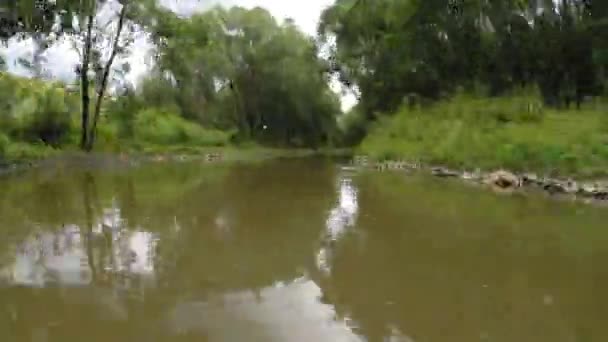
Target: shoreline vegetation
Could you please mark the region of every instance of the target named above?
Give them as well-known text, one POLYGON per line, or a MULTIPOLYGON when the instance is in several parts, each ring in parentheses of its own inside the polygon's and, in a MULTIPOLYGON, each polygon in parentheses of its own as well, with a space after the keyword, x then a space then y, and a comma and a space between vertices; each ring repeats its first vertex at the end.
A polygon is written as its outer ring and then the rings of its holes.
POLYGON ((429 106, 418 106, 404 105, 394 114, 384 116, 371 127, 356 152, 359 156, 354 159, 355 164, 369 165, 378 170, 394 169, 423 170, 437 177, 448 178, 457 178, 470 182, 485 184, 498 190, 535 189, 543 190, 551 195, 563 195, 587 201, 608 201, 608 103, 600 100, 583 104, 580 109, 558 109, 545 107, 534 89, 525 89, 508 97, 488 98, 462 94, 429 106))
MULTIPOLYGON (((608 200, 608 185, 601 181, 608 173, 608 105, 600 101, 584 103, 580 110, 568 110, 546 107, 534 89, 523 89, 513 95, 490 98, 463 94, 432 104, 404 104, 394 113, 384 114, 369 126, 361 142, 354 146, 343 143, 335 147, 268 147, 253 141, 235 141, 235 132, 209 129, 163 109, 134 106, 132 115, 126 112, 130 107, 121 105, 121 98, 109 102, 99 128, 96 148, 90 155, 78 149, 78 116, 74 114, 78 100, 60 84, 16 77, 2 74, 0 86, 16 88, 12 101, 7 101, 11 114, 3 116, 0 128, 0 175, 35 167, 50 167, 67 163, 89 165, 138 164, 143 162, 218 161, 257 161, 266 159, 316 156, 364 156, 375 169, 424 169, 436 176, 485 183, 499 172, 504 176, 488 183, 508 183, 497 187, 511 189, 533 186, 553 194, 567 194, 593 200, 608 200)), ((363 158, 355 157, 355 165, 363 158)), ((348 131, 342 128, 342 136, 348 131)))
POLYGON ((514 96, 495 98, 481 98, 468 95, 458 95, 451 99, 428 106, 402 106, 396 113, 383 117, 372 125, 356 152, 379 162, 387 160, 414 160, 427 165, 441 165, 451 169, 474 170, 487 170, 506 169, 516 173, 535 173, 553 177, 563 177, 577 179, 594 179, 608 176, 608 102, 597 101, 584 104, 580 110, 546 108, 531 89, 514 96))
POLYGON ((338 0, 322 13, 319 28, 320 38, 335 44, 330 57, 336 66, 336 73, 345 85, 354 85, 358 103, 342 122, 348 138, 357 145, 356 154, 365 156, 382 170, 390 161, 397 166, 407 160, 439 176, 500 176, 495 181, 520 184, 524 175, 538 175, 542 186, 554 191, 574 190, 574 182, 580 183, 581 193, 603 198, 604 190, 592 190, 593 180, 608 176, 608 26, 608 2, 599 0, 521 1, 508 0, 484 1, 378 1, 338 0))
POLYGON ((0 55, 0 164, 42 159, 79 151, 98 153, 167 153, 196 154, 199 149, 216 148, 326 150, 340 144, 336 118, 340 112, 340 101, 327 82, 328 62, 318 56, 318 46, 291 21, 278 22, 266 9, 217 6, 188 17, 183 17, 154 2, 136 0, 118 3, 97 1, 56 3, 44 0, 24 6, 0 6, 0 17, 7 22, 19 17, 19 22, 2 32, 1 41, 31 37, 35 58, 22 57, 18 63, 29 72, 30 79, 10 74, 9 62, 0 55), (70 85, 54 80, 43 55, 58 40, 80 38, 84 44, 73 44, 81 58, 74 66, 74 81, 70 85), (124 60, 113 60, 129 56, 136 33, 145 33, 153 46, 149 54, 151 65, 135 84, 126 78, 132 67, 124 60), (116 18, 101 21, 95 14, 106 6, 116 6, 116 18), (79 24, 84 18, 86 25, 79 24))
POLYGON ((192 147, 182 146, 180 147, 157 147, 139 151, 135 150, 118 152, 96 152, 86 153, 78 150, 62 151, 55 151, 51 154, 35 159, 25 159, 10 161, 0 161, 0 177, 4 175, 13 174, 32 169, 47 168, 55 168, 61 166, 89 166, 93 167, 132 166, 148 163, 180 162, 199 161, 205 163, 230 162, 257 162, 272 159, 284 159, 314 157, 348 157, 352 155, 352 149, 300 149, 270 148, 257 146, 239 147, 235 146, 219 147, 192 147))

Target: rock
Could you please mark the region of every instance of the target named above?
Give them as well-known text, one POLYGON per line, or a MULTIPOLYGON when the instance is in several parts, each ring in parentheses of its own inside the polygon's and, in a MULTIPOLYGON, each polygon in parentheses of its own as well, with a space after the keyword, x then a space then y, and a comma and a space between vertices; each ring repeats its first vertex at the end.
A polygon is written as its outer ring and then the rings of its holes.
POLYGON ((579 188, 577 192, 577 195, 584 197, 593 197, 594 193, 598 191, 595 185, 590 184, 586 183, 587 184, 582 184, 579 188))
POLYGON ((577 182, 573 180, 570 179, 566 181, 565 188, 566 192, 570 194, 574 194, 578 192, 579 190, 579 186, 577 182))
POLYGON ((474 181, 478 181, 482 179, 483 178, 480 170, 479 169, 472 172, 463 172, 461 176, 464 180, 474 181))
POLYGON ((383 170, 387 169, 390 170, 394 170, 402 168, 402 164, 400 162, 396 161, 389 160, 384 162, 378 163, 376 165, 376 169, 383 170))
POLYGON ((406 162, 406 166, 412 169, 417 170, 422 168, 422 163, 419 161, 415 161, 411 162, 406 162))
POLYGON ((404 161, 390 161, 388 165, 389 169, 397 170, 404 169, 408 166, 407 165, 404 161))
POLYGON ((522 185, 529 186, 541 186, 543 183, 540 179, 536 174, 528 173, 523 175, 522 175, 521 179, 522 185))
POLYGON ((376 163, 374 166, 375 169, 381 171, 385 170, 387 168, 387 164, 385 163, 376 163))
POLYGON ((442 167, 435 167, 431 169, 431 171, 434 176, 441 177, 458 177, 459 175, 459 173, 447 169, 442 167))
POLYGON ((597 200, 608 200, 608 191, 605 191, 601 190, 603 191, 598 191, 594 193, 593 198, 597 200))
POLYGON ((411 168, 410 164, 404 161, 396 160, 398 161, 392 160, 388 160, 381 162, 377 162, 373 165, 374 169, 382 171, 383 170, 399 170, 411 168))
POLYGON ((552 194, 561 193, 567 193, 566 187, 564 185, 557 181, 553 180, 547 180, 543 186, 543 189, 548 192, 552 194))
POLYGON ((510 188, 515 188, 521 186, 521 182, 519 178, 514 174, 510 172, 504 170, 500 170, 490 174, 485 177, 485 183, 493 185, 503 189, 510 188))
POLYGON ((207 153, 205 156, 205 160, 208 162, 218 161, 222 159, 222 155, 219 153, 215 152, 213 153, 207 153))
POLYGON ((560 193, 565 194, 563 193, 572 194, 581 194, 581 188, 578 183, 571 179, 565 180, 567 181, 562 181, 554 179, 546 179, 542 181, 542 185, 543 189, 553 194, 560 193))
POLYGON ((368 164, 368 157, 366 156, 355 156, 352 161, 353 163, 353 164, 361 166, 367 166, 368 164))

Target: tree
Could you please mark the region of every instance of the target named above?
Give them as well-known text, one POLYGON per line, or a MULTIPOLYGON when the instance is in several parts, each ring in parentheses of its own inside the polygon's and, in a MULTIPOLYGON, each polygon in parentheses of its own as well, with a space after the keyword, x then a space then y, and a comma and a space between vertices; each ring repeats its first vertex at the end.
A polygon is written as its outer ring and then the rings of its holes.
MULTIPOLYGON (((158 47, 157 75, 169 75, 175 87, 165 82, 159 83, 180 91, 168 90, 164 94, 175 94, 174 98, 161 97, 166 105, 175 105, 185 118, 221 128, 236 128, 240 139, 253 139, 267 143, 277 143, 293 146, 316 146, 329 141, 336 135, 336 116, 339 112, 338 98, 329 89, 325 63, 317 57, 318 52, 313 40, 305 36, 290 22, 279 24, 266 10, 259 8, 248 10, 237 7, 226 10, 218 7, 202 14, 198 14, 186 19, 179 18, 173 14, 160 11, 155 15, 156 23, 151 31, 158 47)), ((157 91, 149 84, 144 86, 142 92, 157 91)))
POLYGON ((130 26, 129 33, 133 33, 136 27, 134 23, 126 23, 140 14, 145 1, 131 0, 19 0, 6 1, 0 9, 2 26, 1 34, 3 39, 33 37, 36 44, 38 55, 61 35, 73 41, 82 60, 76 69, 80 81, 81 93, 81 133, 80 146, 83 150, 91 151, 94 145, 97 126, 103 101, 116 56, 126 52, 126 47, 133 39, 125 36, 125 26, 130 26), (93 113, 91 118, 91 100, 90 95, 92 82, 96 84, 93 113), (112 23, 116 23, 116 27, 108 33, 108 28, 112 23), (95 74, 95 82, 90 81, 95 74))
POLYGON ((606 29, 607 7, 602 0, 500 0, 493 1, 472 0, 338 0, 322 13, 318 33, 322 42, 331 46, 330 60, 334 71, 347 86, 356 85, 361 92, 360 108, 369 120, 373 120, 378 112, 394 112, 412 94, 432 102, 459 90, 478 91, 481 87, 489 90, 481 95, 498 96, 519 87, 538 85, 547 104, 558 106, 575 101, 579 107, 584 97, 598 95, 605 80, 607 48, 606 29))

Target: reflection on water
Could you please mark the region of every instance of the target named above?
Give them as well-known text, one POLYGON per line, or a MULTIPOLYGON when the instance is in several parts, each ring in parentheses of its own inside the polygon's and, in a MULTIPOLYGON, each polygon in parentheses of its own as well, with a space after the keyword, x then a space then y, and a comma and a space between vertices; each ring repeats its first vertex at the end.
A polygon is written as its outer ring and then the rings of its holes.
POLYGON ((327 235, 329 239, 336 240, 343 234, 348 227, 352 227, 356 224, 356 220, 358 211, 357 194, 357 190, 353 182, 352 178, 341 176, 339 179, 339 183, 338 198, 336 206, 330 212, 327 222, 327 235))
POLYGON ((87 171, 76 168, 49 175, 35 173, 18 178, 0 178, 0 308, 0 342, 153 341, 361 341, 412 342, 416 341, 579 342, 608 340, 605 320, 608 315, 608 273, 603 265, 608 264, 608 211, 536 198, 499 196, 450 182, 403 176, 397 173, 368 174, 337 168, 330 161, 294 160, 225 167, 194 164, 144 166, 132 169, 87 171))
POLYGON ((95 276, 106 277, 113 274, 153 276, 156 245, 158 241, 157 234, 136 229, 130 230, 121 226, 120 208, 104 209, 104 214, 91 229, 83 229, 71 223, 51 231, 38 230, 33 232, 20 243, 15 246, 14 260, 3 267, 0 274, 8 284, 42 287, 57 284, 65 286, 80 286, 93 284, 95 276))
POLYGON ((357 188, 353 183, 352 175, 348 175, 344 172, 339 174, 338 181, 337 201, 336 205, 329 213, 326 224, 326 229, 323 234, 322 245, 317 254, 316 261, 318 269, 327 275, 331 272, 331 261, 332 247, 339 238, 350 228, 355 226, 358 212, 357 188))
POLYGON ((179 303, 170 313, 170 327, 176 335, 187 335, 195 332, 213 341, 292 341, 297 342, 320 341, 342 342, 353 341, 363 341, 362 337, 355 335, 344 320, 337 320, 332 306, 320 302, 321 290, 311 279, 300 278, 287 283, 280 283, 260 289, 257 293, 250 291, 229 292, 208 298, 204 301, 179 303))
POLYGON ((78 227, 67 226, 62 232, 56 233, 43 232, 30 235, 21 244, 17 246, 13 264, 5 266, 3 274, 7 277, 7 281, 12 284, 42 286, 50 282, 58 282, 64 284, 88 284, 91 280, 91 273, 86 262, 86 250, 83 246, 78 227))

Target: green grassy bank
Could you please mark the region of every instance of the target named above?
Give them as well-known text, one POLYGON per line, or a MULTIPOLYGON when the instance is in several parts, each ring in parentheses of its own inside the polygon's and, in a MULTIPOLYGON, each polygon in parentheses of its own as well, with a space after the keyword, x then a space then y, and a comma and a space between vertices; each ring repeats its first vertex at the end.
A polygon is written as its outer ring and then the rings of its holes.
POLYGON ((461 95, 428 107, 418 107, 404 106, 392 116, 384 117, 373 126, 357 151, 378 160, 397 159, 413 159, 429 164, 439 164, 455 168, 482 169, 506 168, 510 170, 589 177, 593 177, 608 174, 608 107, 598 101, 585 104, 582 109, 557 110, 543 107, 533 91, 504 98, 476 98, 471 96, 461 95))

